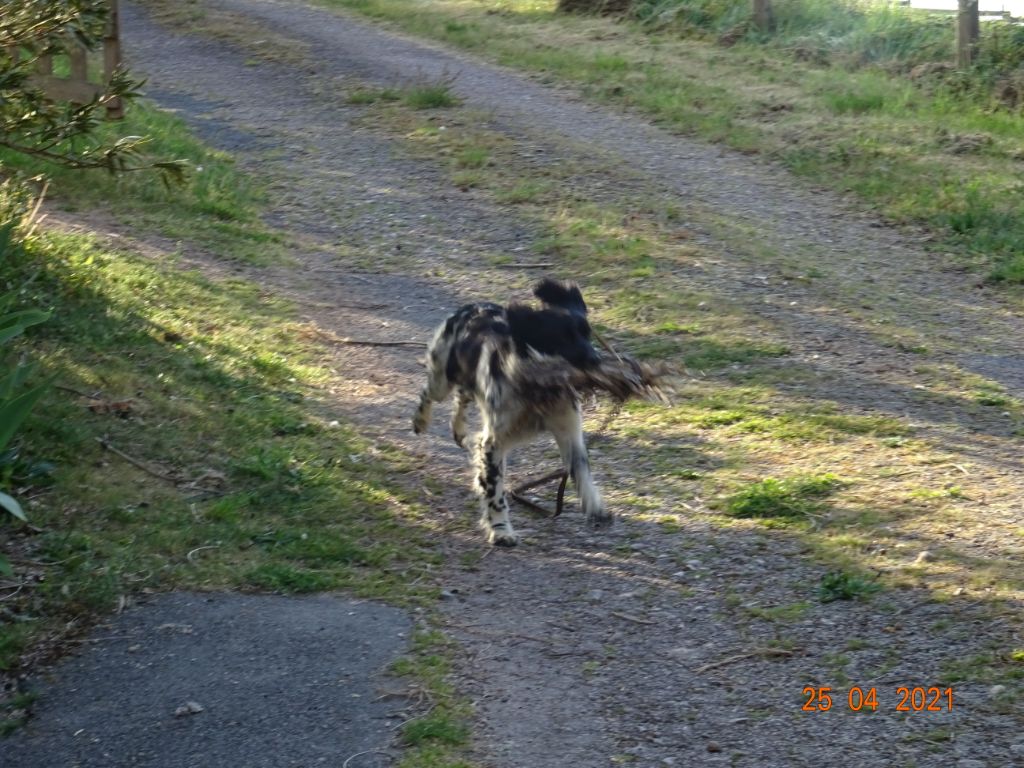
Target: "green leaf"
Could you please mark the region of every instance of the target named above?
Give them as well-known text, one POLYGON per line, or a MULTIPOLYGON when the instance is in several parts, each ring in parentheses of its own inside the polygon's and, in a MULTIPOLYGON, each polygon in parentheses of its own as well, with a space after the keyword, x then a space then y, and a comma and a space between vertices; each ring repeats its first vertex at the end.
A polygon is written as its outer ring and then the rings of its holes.
POLYGON ((24 384, 27 380, 35 371, 38 366, 34 363, 17 365, 15 369, 0 379, 0 403, 9 400, 16 390, 24 384))
POLYGON ((13 571, 8 560, 0 553, 0 575, 13 576, 13 571))
POLYGON ((9 314, 0 318, 0 345, 24 332, 29 327, 44 322, 50 317, 49 313, 40 310, 30 309, 9 314))
POLYGON ((13 436, 18 427, 27 416, 33 406, 49 388, 53 380, 48 380, 0 406, 0 451, 4 448, 13 436))
POLYGON ((27 522, 27 518, 19 503, 12 497, 6 493, 0 492, 0 507, 6 509, 9 513, 23 522, 27 522))

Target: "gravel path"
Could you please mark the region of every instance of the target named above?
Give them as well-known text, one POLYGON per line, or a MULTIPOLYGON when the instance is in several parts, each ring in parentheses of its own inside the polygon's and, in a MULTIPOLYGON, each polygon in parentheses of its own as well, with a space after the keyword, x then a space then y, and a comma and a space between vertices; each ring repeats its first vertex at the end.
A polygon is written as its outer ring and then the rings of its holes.
MULTIPOLYGON (((884 228, 831 195, 803 188, 776 168, 662 132, 635 117, 616 114, 509 71, 300 3, 271 0, 215 0, 209 4, 308 51, 308 66, 254 62, 233 46, 162 29, 131 4, 124 11, 125 48, 132 68, 150 77, 149 93, 162 105, 178 110, 204 137, 271 181, 273 224, 302 238, 295 265, 247 269, 196 253, 187 256, 211 272, 242 271, 295 302, 306 319, 342 337, 423 339, 450 308, 465 300, 521 293, 530 278, 493 269, 493 256, 526 252, 540 234, 535 223, 481 193, 456 191, 442 162, 411 157, 399 141, 361 120, 366 108, 344 103, 345 84, 383 84, 458 72, 454 90, 523 151, 558 160, 602 156, 606 184, 626 195, 641 176, 644 189, 680 202, 700 244, 720 257, 672 275, 758 313, 792 351, 782 364, 807 366, 830 398, 853 409, 872 407, 906 417, 981 476, 1000 480, 975 517, 954 533, 964 552, 1019 551, 1019 443, 997 417, 976 417, 959 402, 916 399, 912 386, 919 357, 882 342, 872 323, 889 323, 927 341, 930 362, 976 369, 1024 395, 1020 319, 963 274, 945 272, 909 235, 884 228), (784 278, 790 259, 814 264, 825 277, 809 284, 784 278)), ((403 447, 423 468, 415 483, 436 479, 444 491, 433 490, 438 521, 450 529, 443 621, 466 650, 457 681, 478 712, 474 750, 481 764, 503 768, 630 765, 792 767, 828 764, 998 766, 1024 764, 1024 734, 1015 685, 958 684, 953 712, 896 713, 897 686, 934 686, 950 663, 1024 647, 1015 605, 965 598, 937 603, 925 589, 895 590, 870 603, 809 603, 783 622, 766 609, 801 604, 823 571, 799 540, 771 531, 721 529, 695 513, 679 535, 628 517, 607 534, 589 534, 576 515, 532 522, 520 512, 525 541, 516 551, 488 551, 462 521, 471 515, 461 456, 439 421, 426 441, 409 435, 408 420, 421 372, 410 350, 337 347, 332 360, 339 377, 324 405, 358 421, 369 436, 403 447), (838 704, 829 712, 801 712, 803 686, 834 686, 838 704), (844 703, 852 685, 878 686, 879 712, 854 715, 844 703)), ((644 494, 643 470, 620 440, 593 451, 605 486, 644 494)))

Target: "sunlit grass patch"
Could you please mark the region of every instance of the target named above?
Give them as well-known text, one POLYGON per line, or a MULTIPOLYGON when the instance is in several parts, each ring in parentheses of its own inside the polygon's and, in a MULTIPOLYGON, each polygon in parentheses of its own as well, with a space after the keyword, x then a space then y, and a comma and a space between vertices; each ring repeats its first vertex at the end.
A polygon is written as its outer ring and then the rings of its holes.
MULTIPOLYGON (((24 347, 63 388, 51 390, 25 424, 9 474, 15 493, 29 495, 25 512, 41 532, 19 539, 29 560, 45 563, 46 579, 33 592, 31 618, 0 628, 0 664, 14 664, 21 649, 37 635, 66 625, 81 626, 115 606, 119 597, 139 588, 244 588, 297 593, 342 587, 356 593, 399 601, 423 599, 433 587, 407 587, 405 570, 434 557, 415 502, 392 482, 405 460, 386 446, 369 444, 346 425, 327 422, 318 389, 330 377, 288 306, 247 281, 211 279, 176 267, 170 257, 161 262, 110 248, 88 237, 48 234, 36 239, 4 266, 3 280, 21 287, 25 304, 53 308, 52 320, 26 338, 24 347), (25 469, 47 465, 46 479, 25 469), (103 405, 120 403, 116 413, 103 405)), ((8 543, 16 526, 5 519, 0 534, 8 543)))
POLYGON ((782 479, 768 478, 752 484, 728 497, 723 504, 726 513, 737 518, 769 519, 773 518, 802 519, 821 509, 826 498, 843 486, 844 482, 834 475, 827 473, 819 475, 798 476, 782 479))
POLYGON ((208 147, 191 135, 177 116, 155 109, 144 101, 131 105, 124 121, 100 125, 99 136, 111 139, 126 135, 150 136, 148 150, 155 158, 186 160, 189 166, 188 180, 183 187, 168 186, 154 173, 132 173, 114 176, 98 170, 85 172, 66 169, 0 149, 0 164, 27 175, 43 173, 50 178, 49 196, 51 201, 68 210, 99 208, 136 227, 155 230, 171 238, 187 240, 208 248, 220 256, 258 263, 266 263, 283 257, 282 236, 268 228, 258 217, 265 195, 259 184, 237 171, 232 156, 208 147))

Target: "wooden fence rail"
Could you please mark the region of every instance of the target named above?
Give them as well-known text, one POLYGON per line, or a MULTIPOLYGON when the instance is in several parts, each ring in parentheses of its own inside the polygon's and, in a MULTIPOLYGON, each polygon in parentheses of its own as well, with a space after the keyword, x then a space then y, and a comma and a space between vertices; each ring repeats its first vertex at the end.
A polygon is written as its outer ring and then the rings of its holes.
MULTIPOLYGON (((114 72, 121 63, 119 16, 118 0, 110 0, 110 15, 102 43, 103 53, 103 74, 101 83, 92 82, 88 75, 88 51, 75 41, 69 41, 67 55, 69 62, 69 73, 67 77, 54 75, 53 56, 39 57, 36 73, 31 80, 55 100, 83 104, 103 94, 114 72)), ((123 117, 123 105, 121 99, 115 99, 106 105, 107 118, 118 119, 123 117)))

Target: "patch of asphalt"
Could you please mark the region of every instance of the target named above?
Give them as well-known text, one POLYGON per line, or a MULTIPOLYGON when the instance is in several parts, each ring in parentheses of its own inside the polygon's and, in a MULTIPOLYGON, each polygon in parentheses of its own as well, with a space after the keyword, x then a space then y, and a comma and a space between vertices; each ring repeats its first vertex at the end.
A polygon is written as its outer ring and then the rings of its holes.
MULTIPOLYGON (((255 768, 338 766, 355 753, 389 749, 395 726, 406 718, 393 698, 381 699, 382 690, 401 687, 384 675, 386 666, 407 649, 411 620, 402 610, 338 596, 291 597, 209 593, 169 593, 152 597, 95 629, 75 655, 62 661, 32 687, 40 695, 28 724, 0 745, 3 768, 188 768, 224 766, 255 768)), ((358 766, 385 766, 384 755, 366 754, 358 766)))

